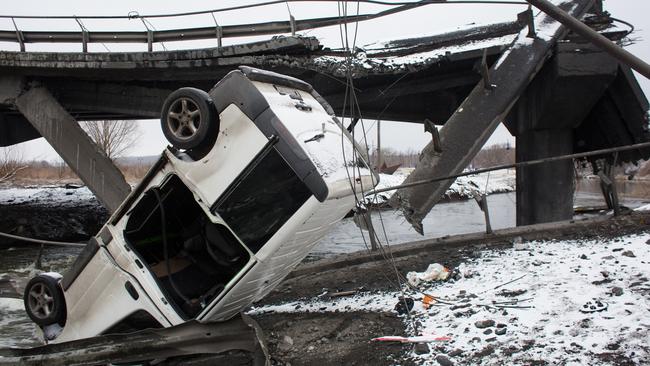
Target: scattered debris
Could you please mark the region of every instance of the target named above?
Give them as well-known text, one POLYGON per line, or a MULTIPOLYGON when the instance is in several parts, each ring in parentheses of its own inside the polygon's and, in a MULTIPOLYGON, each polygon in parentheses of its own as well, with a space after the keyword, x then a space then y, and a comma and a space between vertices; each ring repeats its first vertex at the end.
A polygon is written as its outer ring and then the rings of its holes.
POLYGON ((451 341, 451 337, 447 336, 424 335, 422 336, 405 337, 403 336, 384 336, 371 339, 373 341, 390 342, 413 343, 421 343, 440 342, 444 342, 451 341))
POLYGON ((510 297, 516 297, 521 295, 527 292, 527 290, 525 289, 510 290, 504 289, 496 294, 497 296, 510 297))
POLYGON ((362 287, 359 288, 354 290, 345 291, 341 291, 332 293, 328 292, 327 295, 331 298, 342 297, 355 295, 356 294, 364 288, 362 287))
POLYGON ((413 308, 414 304, 414 300, 412 299, 413 298, 400 296, 398 299, 398 303, 395 305, 394 310, 400 315, 406 314, 410 312, 413 308))
POLYGON ((584 304, 580 310, 580 312, 585 313, 601 312, 602 311, 607 310, 608 306, 608 304, 597 299, 593 299, 592 301, 589 301, 584 304))
POLYGON ((446 280, 449 276, 450 270, 444 266, 438 263, 434 263, 429 265, 427 269, 423 272, 408 272, 406 277, 410 285, 415 287, 419 286, 422 282, 441 281, 446 280))

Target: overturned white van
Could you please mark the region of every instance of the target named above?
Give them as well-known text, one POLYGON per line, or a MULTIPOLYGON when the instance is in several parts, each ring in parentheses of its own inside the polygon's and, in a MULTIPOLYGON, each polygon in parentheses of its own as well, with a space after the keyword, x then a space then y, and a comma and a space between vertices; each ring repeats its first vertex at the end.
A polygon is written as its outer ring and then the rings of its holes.
POLYGON ((329 106, 307 83, 278 74, 241 66, 226 76, 208 93, 193 88, 182 88, 171 94, 163 107, 161 122, 164 133, 172 144, 95 237, 91 239, 70 270, 62 276, 50 273, 32 278, 25 291, 25 307, 30 318, 42 327, 47 341, 60 342, 112 333, 121 333, 146 328, 169 327, 194 319, 201 322, 227 320, 269 293, 307 254, 313 247, 355 204, 355 194, 372 189, 377 179, 360 156, 350 135, 337 119, 329 106))

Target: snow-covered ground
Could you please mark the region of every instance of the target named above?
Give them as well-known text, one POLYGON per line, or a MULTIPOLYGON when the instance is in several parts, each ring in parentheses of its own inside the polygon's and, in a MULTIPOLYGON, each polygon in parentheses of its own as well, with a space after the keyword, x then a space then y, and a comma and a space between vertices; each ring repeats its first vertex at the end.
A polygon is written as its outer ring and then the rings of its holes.
POLYGON ((80 187, 73 184, 67 188, 64 186, 60 186, 36 185, 38 186, 16 187, 8 187, 0 189, 0 202, 4 205, 24 204, 28 203, 40 205, 47 205, 49 204, 73 206, 91 201, 97 201, 92 192, 85 186, 80 187))
MULTIPOLYGON (((420 285, 417 292, 407 288, 383 293, 360 293, 352 297, 312 301, 308 300, 254 308, 251 313, 282 312, 297 312, 394 311, 398 296, 404 294, 416 300, 410 316, 402 316, 410 336, 425 335, 448 336, 451 340, 429 344, 429 353, 419 354, 414 351, 406 357, 417 364, 436 365, 451 360, 459 364, 552 364, 575 365, 628 364, 646 364, 650 362, 650 284, 650 233, 612 239, 530 242, 517 245, 510 249, 487 251, 453 269, 457 273, 451 280, 420 285), (423 306, 422 300, 425 293, 442 300, 427 309, 423 306), (604 307, 602 311, 588 312, 604 307)), ((376 337, 392 335, 378 333, 376 337)))
MULTIPOLYGON (((511 170, 503 170, 480 174, 461 177, 457 178, 444 195, 443 199, 468 199, 472 198, 477 194, 484 194, 505 193, 515 191, 516 184, 515 171, 511 170)), ((380 174, 380 181, 376 188, 378 190, 393 187, 402 184, 410 172, 409 170, 401 169, 392 175, 384 174, 380 174)), ((366 204, 380 205, 387 201, 394 194, 395 190, 385 192, 366 195, 366 204)))

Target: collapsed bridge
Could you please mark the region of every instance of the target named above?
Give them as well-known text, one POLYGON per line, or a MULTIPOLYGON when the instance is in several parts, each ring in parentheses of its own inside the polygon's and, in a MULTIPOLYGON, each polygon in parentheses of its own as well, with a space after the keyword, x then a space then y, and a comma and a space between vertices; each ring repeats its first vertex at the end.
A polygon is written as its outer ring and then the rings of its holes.
MULTIPOLYGON (((442 126, 439 143, 426 146, 419 165, 406 182, 457 174, 464 169, 502 121, 517 140, 517 161, 521 161, 625 145, 648 141, 647 124, 648 103, 630 68, 544 14, 527 11, 516 21, 458 30, 450 33, 374 44, 351 52, 324 48, 315 38, 293 36, 275 37, 267 41, 205 49, 153 52, 74 53, 0 52, 0 146, 8 146, 43 136, 108 208, 115 211, 130 189, 118 169, 99 151, 80 128, 76 121, 106 119, 137 119, 158 118, 165 97, 178 87, 193 86, 207 91, 226 73, 243 64, 297 77, 312 84, 340 116, 424 123, 425 119, 442 126), (350 108, 350 90, 354 90, 356 108, 350 108)), ((521 225, 567 219, 573 215, 572 201, 574 170, 571 160, 517 169, 517 223, 521 225)), ((452 182, 448 180, 400 190, 393 200, 417 230, 422 231, 421 221, 452 182)), ((565 10, 615 42, 622 42, 629 31, 617 27, 598 1, 578 0, 564 3, 565 10)), ((23 43, 71 39, 61 33, 47 39, 25 31, 17 38, 23 43)), ((650 151, 635 150, 619 154, 618 163, 650 157, 650 151)), ((94 40, 93 32, 76 34, 84 45, 94 40)), ((156 33, 147 33, 144 41, 156 42, 156 33)))

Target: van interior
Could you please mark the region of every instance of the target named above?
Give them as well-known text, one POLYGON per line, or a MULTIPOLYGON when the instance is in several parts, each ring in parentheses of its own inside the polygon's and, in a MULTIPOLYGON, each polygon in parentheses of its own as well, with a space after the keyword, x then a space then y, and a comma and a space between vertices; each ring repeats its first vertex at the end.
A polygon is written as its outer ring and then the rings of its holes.
POLYGON ((225 285, 241 271, 250 258, 249 254, 226 226, 213 223, 201 208, 192 193, 177 176, 171 175, 161 186, 149 190, 128 214, 129 216, 124 232, 125 240, 153 274, 168 299, 186 320, 196 317, 210 302, 224 290, 225 285))

